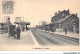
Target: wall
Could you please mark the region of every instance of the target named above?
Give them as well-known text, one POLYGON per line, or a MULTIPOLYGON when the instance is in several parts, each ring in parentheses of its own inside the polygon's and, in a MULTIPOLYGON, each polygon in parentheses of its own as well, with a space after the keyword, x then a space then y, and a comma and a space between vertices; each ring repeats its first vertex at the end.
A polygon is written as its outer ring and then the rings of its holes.
MULTIPOLYGON (((68 25, 68 31, 72 31, 73 29, 72 30, 72 25, 71 21, 73 17, 77 22, 78 18, 75 16, 73 15, 70 17, 65 21, 64 20, 63 27, 63 31, 66 25, 68 25)), ((76 29, 77 29, 77 28, 76 27, 76 29)))

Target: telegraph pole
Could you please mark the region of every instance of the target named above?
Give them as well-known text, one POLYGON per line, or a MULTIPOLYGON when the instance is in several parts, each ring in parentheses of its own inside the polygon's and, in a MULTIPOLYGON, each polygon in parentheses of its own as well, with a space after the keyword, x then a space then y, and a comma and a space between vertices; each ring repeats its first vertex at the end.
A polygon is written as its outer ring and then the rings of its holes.
POLYGON ((2 18, 2 24, 3 22, 3 16, 2 18))
POLYGON ((26 17, 26 21, 27 23, 27 19, 26 17))
POLYGON ((24 20, 24 15, 23 17, 23 22, 24 20))

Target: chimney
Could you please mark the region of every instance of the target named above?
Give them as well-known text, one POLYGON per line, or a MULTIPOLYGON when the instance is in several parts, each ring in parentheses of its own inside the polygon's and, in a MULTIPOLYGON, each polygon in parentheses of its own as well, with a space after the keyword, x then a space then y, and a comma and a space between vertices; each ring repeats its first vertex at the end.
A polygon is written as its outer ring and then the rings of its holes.
POLYGON ((77 16, 77 12, 75 15, 77 16))
POLYGON ((61 11, 58 11, 59 14, 61 11))
POLYGON ((57 15, 57 12, 55 12, 55 15, 57 15))
POLYGON ((69 14, 69 9, 67 11, 69 14))

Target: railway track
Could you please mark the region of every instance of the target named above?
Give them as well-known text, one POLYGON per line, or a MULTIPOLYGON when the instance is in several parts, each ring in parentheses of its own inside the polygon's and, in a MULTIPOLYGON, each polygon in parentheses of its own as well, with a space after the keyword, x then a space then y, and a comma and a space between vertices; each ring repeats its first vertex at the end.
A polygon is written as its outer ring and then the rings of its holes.
POLYGON ((45 32, 35 29, 31 29, 32 32, 37 41, 40 45, 79 45, 79 39, 70 37, 57 34, 53 34, 51 33, 45 32))

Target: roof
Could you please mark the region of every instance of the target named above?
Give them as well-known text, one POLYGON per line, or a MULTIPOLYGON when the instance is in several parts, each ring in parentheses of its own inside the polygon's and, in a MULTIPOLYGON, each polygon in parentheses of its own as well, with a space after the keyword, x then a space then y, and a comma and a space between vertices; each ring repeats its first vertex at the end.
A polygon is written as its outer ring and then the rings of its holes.
POLYGON ((63 12, 67 11, 65 10, 63 10, 63 11, 52 17, 55 17, 62 13, 63 12))
POLYGON ((51 22, 53 19, 54 18, 64 12, 67 12, 67 10, 64 10, 62 11, 56 15, 52 17, 51 22))
POLYGON ((16 24, 20 24, 23 25, 21 24, 26 25, 24 24, 30 25, 30 22, 13 22, 16 24))
POLYGON ((0 23, 0 25, 12 25, 12 23, 10 21, 6 23, 0 23))
POLYGON ((62 23, 63 22, 71 16, 73 15, 69 15, 64 18, 54 23, 62 23))

